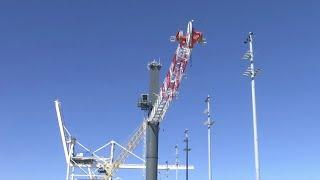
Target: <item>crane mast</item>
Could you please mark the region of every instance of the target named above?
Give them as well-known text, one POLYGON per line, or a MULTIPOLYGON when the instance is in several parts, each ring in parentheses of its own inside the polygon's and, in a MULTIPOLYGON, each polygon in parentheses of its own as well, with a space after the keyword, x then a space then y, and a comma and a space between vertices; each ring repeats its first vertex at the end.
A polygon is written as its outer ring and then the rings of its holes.
POLYGON ((129 140, 126 146, 127 151, 124 150, 120 152, 112 165, 108 164, 105 165, 106 175, 106 179, 110 179, 118 168, 124 163, 126 159, 129 155, 137 146, 140 142, 146 129, 146 123, 149 122, 159 123, 163 120, 167 110, 174 97, 177 95, 179 87, 184 76, 185 75, 187 66, 190 59, 192 50, 195 44, 200 43, 205 43, 202 33, 193 29, 192 24, 192 20, 188 24, 187 32, 184 36, 182 31, 180 31, 175 36, 171 37, 171 41, 179 42, 173 57, 171 64, 164 80, 160 88, 159 94, 158 94, 148 118, 144 119, 142 123, 138 128, 133 134, 129 140))

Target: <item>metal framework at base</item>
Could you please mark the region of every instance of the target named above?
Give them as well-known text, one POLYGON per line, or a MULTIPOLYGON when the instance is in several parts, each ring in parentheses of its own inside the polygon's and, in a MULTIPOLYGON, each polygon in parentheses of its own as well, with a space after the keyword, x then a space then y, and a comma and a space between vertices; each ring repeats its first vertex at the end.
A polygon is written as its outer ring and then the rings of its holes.
MULTIPOLYGON (((93 180, 110 180, 114 177, 105 175, 106 172, 105 167, 111 168, 113 164, 115 159, 116 151, 125 151, 143 163, 141 164, 120 164, 118 168, 121 169, 146 169, 145 160, 134 153, 113 140, 109 141, 109 142, 93 151, 81 144, 76 138, 71 136, 64 123, 62 111, 61 107, 61 103, 56 99, 55 105, 57 116, 58 123, 64 151, 66 162, 67 167, 66 174, 66 180, 86 179, 93 180)), ((183 170, 187 167, 183 165, 175 166, 177 165, 169 165, 158 165, 158 170, 183 170)), ((195 169, 192 165, 189 169, 195 169)))

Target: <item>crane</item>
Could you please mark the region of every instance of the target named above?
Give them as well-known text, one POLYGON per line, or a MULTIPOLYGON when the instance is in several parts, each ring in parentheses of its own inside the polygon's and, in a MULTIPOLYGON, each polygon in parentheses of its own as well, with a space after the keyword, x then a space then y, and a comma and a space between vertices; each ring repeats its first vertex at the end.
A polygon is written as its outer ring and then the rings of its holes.
MULTIPOLYGON (((147 122, 154 122, 159 123, 162 121, 171 102, 177 94, 182 80, 186 72, 186 68, 191 56, 191 51, 195 44, 200 43, 205 43, 202 33, 194 30, 192 26, 192 21, 190 21, 185 36, 181 30, 176 35, 170 38, 171 41, 178 42, 178 46, 175 52, 169 69, 159 91, 159 94, 156 94, 156 98, 148 117, 143 120, 140 126, 136 129, 126 145, 123 146, 113 140, 95 150, 91 150, 80 143, 68 130, 65 124, 60 101, 58 100, 55 101, 55 108, 62 142, 67 166, 67 171, 66 180, 77 178, 101 179, 110 180, 112 179, 117 169, 142 169, 146 168, 146 164, 125 164, 125 161, 130 154, 145 163, 145 160, 133 153, 134 150, 145 135, 147 122), (109 156, 104 153, 110 149, 109 156), (115 152, 116 145, 119 149, 115 152)), ((185 169, 188 167, 181 165, 159 165, 158 170, 178 170, 185 169)), ((194 167, 192 166, 187 169, 194 169, 194 167)))
MULTIPOLYGON (((104 166, 111 166, 114 161, 115 156, 114 155, 116 150, 121 150, 126 151, 132 156, 139 160, 143 164, 121 164, 116 168, 123 169, 146 169, 145 160, 127 149, 118 143, 116 141, 112 140, 95 150, 92 150, 80 143, 78 139, 71 135, 70 131, 68 130, 64 121, 61 104, 62 103, 58 100, 55 101, 55 106, 59 128, 67 167, 66 180, 73 180, 79 178, 83 179, 98 180, 106 179, 104 166)), ((175 166, 177 165, 159 165, 157 170, 182 170, 187 168, 183 165, 175 166)), ((187 169, 194 169, 194 167, 192 166, 187 169)), ((110 176, 108 180, 113 179, 110 176)))
POLYGON ((205 43, 205 40, 203 36, 202 32, 196 31, 192 26, 193 21, 189 21, 186 34, 184 36, 183 31, 179 31, 176 35, 171 37, 170 40, 174 42, 178 42, 178 45, 174 55, 168 71, 164 80, 160 88, 159 94, 157 94, 157 98, 153 106, 152 110, 147 118, 145 118, 141 124, 133 134, 125 147, 126 150, 122 150, 111 164, 107 162, 104 166, 105 174, 105 180, 111 179, 116 171, 125 161, 130 154, 135 149, 142 139, 143 135, 145 131, 147 122, 161 122, 164 118, 166 112, 175 96, 177 95, 179 87, 184 76, 186 72, 187 65, 190 60, 192 50, 195 44, 200 43, 205 43))

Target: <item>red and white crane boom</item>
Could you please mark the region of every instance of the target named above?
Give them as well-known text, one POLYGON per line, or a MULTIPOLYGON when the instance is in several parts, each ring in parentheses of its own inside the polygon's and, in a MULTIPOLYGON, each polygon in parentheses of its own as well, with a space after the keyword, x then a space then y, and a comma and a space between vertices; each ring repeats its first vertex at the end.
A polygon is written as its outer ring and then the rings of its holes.
MULTIPOLYGON (((132 152, 140 142, 143 136, 145 129, 145 125, 146 121, 151 122, 161 122, 163 119, 170 104, 175 96, 176 96, 183 77, 186 71, 187 65, 190 59, 192 50, 195 44, 200 43, 204 43, 204 39, 202 33, 193 29, 192 25, 192 21, 189 21, 187 31, 185 36, 181 30, 175 36, 171 38, 171 42, 172 41, 178 42, 178 46, 176 50, 171 63, 168 71, 161 87, 158 95, 151 112, 148 118, 143 121, 143 122, 130 138, 127 145, 126 144, 126 149, 132 152)), ((118 155, 111 167, 108 163, 105 167, 107 179, 111 177, 114 173, 116 169, 118 169, 121 164, 123 164, 126 159, 129 155, 129 151, 121 151, 118 155)))

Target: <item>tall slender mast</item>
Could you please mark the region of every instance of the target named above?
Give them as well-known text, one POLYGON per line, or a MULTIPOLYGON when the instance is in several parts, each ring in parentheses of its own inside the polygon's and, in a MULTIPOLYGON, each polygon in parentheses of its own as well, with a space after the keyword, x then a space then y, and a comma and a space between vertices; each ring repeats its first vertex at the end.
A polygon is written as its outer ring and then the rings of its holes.
POLYGON ((207 113, 207 121, 205 123, 206 127, 207 125, 208 133, 208 180, 212 180, 212 176, 211 159, 211 126, 213 125, 214 121, 211 120, 210 107, 210 101, 211 99, 209 95, 208 95, 205 101, 207 104, 206 115, 207 113))
POLYGON ((189 158, 189 152, 191 149, 189 147, 189 131, 187 128, 184 133, 185 133, 185 137, 184 141, 186 144, 186 148, 183 150, 186 151, 186 180, 188 180, 188 175, 190 174, 188 174, 189 158))
MULTIPOLYGON (((158 172, 158 156, 159 126, 159 122, 155 122, 151 121, 146 123, 146 176, 146 180, 157 180, 158 172)), ((162 66, 159 62, 157 62, 154 60, 148 64, 148 67, 150 71, 150 86, 149 93, 150 103, 151 105, 149 109, 148 115, 150 116, 151 112, 154 107, 157 98, 157 94, 159 94, 159 73, 162 66)))
POLYGON ((252 46, 253 40, 253 35, 255 35, 251 32, 249 32, 248 36, 245 42, 245 43, 249 44, 249 51, 245 54, 243 59, 247 59, 250 61, 250 65, 244 74, 245 75, 249 77, 250 77, 251 81, 252 99, 252 104, 253 122, 254 142, 254 150, 255 162, 255 166, 256 180, 260 180, 260 175, 259 149, 258 137, 257 126, 257 119, 256 106, 255 87, 255 79, 256 75, 259 70, 260 69, 255 69, 254 65, 253 54, 253 44, 252 46))

